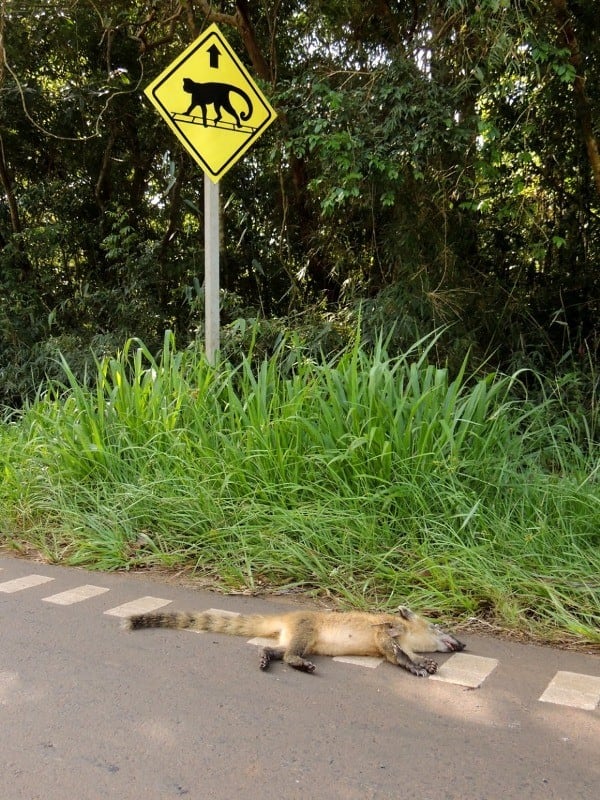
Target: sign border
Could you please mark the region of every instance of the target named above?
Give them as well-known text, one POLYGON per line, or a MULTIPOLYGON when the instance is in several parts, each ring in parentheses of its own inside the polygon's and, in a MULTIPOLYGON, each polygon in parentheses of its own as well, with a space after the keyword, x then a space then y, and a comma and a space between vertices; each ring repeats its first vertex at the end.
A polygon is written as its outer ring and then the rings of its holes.
POLYGON ((264 96, 254 80, 215 23, 213 23, 146 87, 144 93, 148 97, 188 152, 209 176, 213 182, 218 182, 224 175, 244 154, 261 134, 276 118, 277 114, 264 96), (245 143, 228 158, 218 171, 214 171, 180 128, 176 126, 172 118, 173 112, 169 111, 157 96, 156 92, 196 51, 204 46, 208 39, 215 35, 219 43, 250 85, 268 115, 245 143))

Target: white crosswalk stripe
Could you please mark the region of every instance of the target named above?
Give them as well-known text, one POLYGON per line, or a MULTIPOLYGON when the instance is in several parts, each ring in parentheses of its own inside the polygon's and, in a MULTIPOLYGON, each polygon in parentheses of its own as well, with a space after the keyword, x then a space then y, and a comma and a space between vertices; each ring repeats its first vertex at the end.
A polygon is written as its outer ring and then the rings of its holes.
POLYGON ((68 605, 75 604, 108 592, 108 588, 91 585, 83 585, 73 589, 43 598, 41 599, 45 602, 60 605, 68 605))
POLYGON ((149 596, 145 596, 105 611, 104 614, 121 618, 124 618, 134 614, 145 613, 156 610, 171 603, 171 600, 149 596))
POLYGON ((257 646, 266 647, 273 646, 275 640, 271 638, 265 637, 255 637, 248 640, 246 644, 257 646))
POLYGON ((350 664, 373 669, 378 667, 384 660, 380 658, 367 656, 336 656, 332 659, 337 662, 350 664))
POLYGON ((600 705, 600 677, 564 671, 558 671, 555 676, 539 699, 540 701, 579 708, 587 710, 595 710, 600 705))
POLYGON ((430 679, 459 685, 470 688, 479 688, 483 682, 494 670, 498 664, 498 660, 464 653, 456 653, 440 666, 436 674, 430 676, 430 679))
POLYGON ((53 578, 35 574, 30 575, 0 583, 0 592, 5 593, 13 593, 46 583, 54 580, 53 578))

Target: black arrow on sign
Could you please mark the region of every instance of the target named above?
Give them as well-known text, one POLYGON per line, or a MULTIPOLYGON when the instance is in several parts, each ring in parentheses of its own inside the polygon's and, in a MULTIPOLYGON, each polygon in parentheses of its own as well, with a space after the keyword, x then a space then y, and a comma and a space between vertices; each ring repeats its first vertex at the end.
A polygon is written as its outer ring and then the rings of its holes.
POLYGON ((210 68, 218 68, 218 63, 219 59, 220 51, 214 43, 208 50, 210 58, 209 63, 210 68))

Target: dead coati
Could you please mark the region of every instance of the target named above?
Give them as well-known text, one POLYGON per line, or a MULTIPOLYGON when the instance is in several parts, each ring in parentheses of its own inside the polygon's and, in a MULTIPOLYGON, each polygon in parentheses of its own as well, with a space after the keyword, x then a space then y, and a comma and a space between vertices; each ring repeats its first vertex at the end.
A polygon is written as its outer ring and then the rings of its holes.
POLYGON ((132 630, 144 628, 169 628, 216 632, 249 637, 277 637, 277 646, 263 648, 259 668, 266 670, 272 660, 281 660, 299 670, 310 673, 315 672, 315 665, 304 657, 308 655, 345 656, 351 655, 380 656, 422 678, 437 671, 437 663, 430 659, 419 660, 414 653, 461 651, 466 646, 453 636, 405 607, 401 607, 396 614, 385 613, 300 611, 278 615, 227 615, 212 611, 196 612, 155 612, 139 614, 126 619, 123 626, 132 630))

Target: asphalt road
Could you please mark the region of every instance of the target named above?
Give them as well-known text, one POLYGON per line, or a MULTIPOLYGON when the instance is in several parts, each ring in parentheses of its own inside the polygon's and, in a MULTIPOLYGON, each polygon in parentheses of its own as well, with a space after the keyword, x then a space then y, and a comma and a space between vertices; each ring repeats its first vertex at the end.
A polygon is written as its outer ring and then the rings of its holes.
POLYGON ((373 668, 318 658, 316 675, 301 674, 278 663, 267 674, 258 670, 258 650, 240 638, 161 630, 122 632, 118 617, 105 612, 145 596, 170 602, 168 609, 220 608, 238 612, 268 612, 290 607, 286 602, 204 592, 155 578, 93 573, 0 557, 0 727, 0 800, 96 800, 103 797, 130 800, 257 798, 324 799, 480 800, 521 799, 597 800, 600 795, 600 713, 592 687, 592 709, 538 700, 559 671, 599 678, 600 657, 512 643, 493 638, 466 636, 469 653, 499 662, 478 688, 414 677, 385 663, 373 668), (34 574, 53 580, 17 590, 14 580, 34 574), (47 599, 85 585, 96 586, 73 603, 71 596, 47 599))

